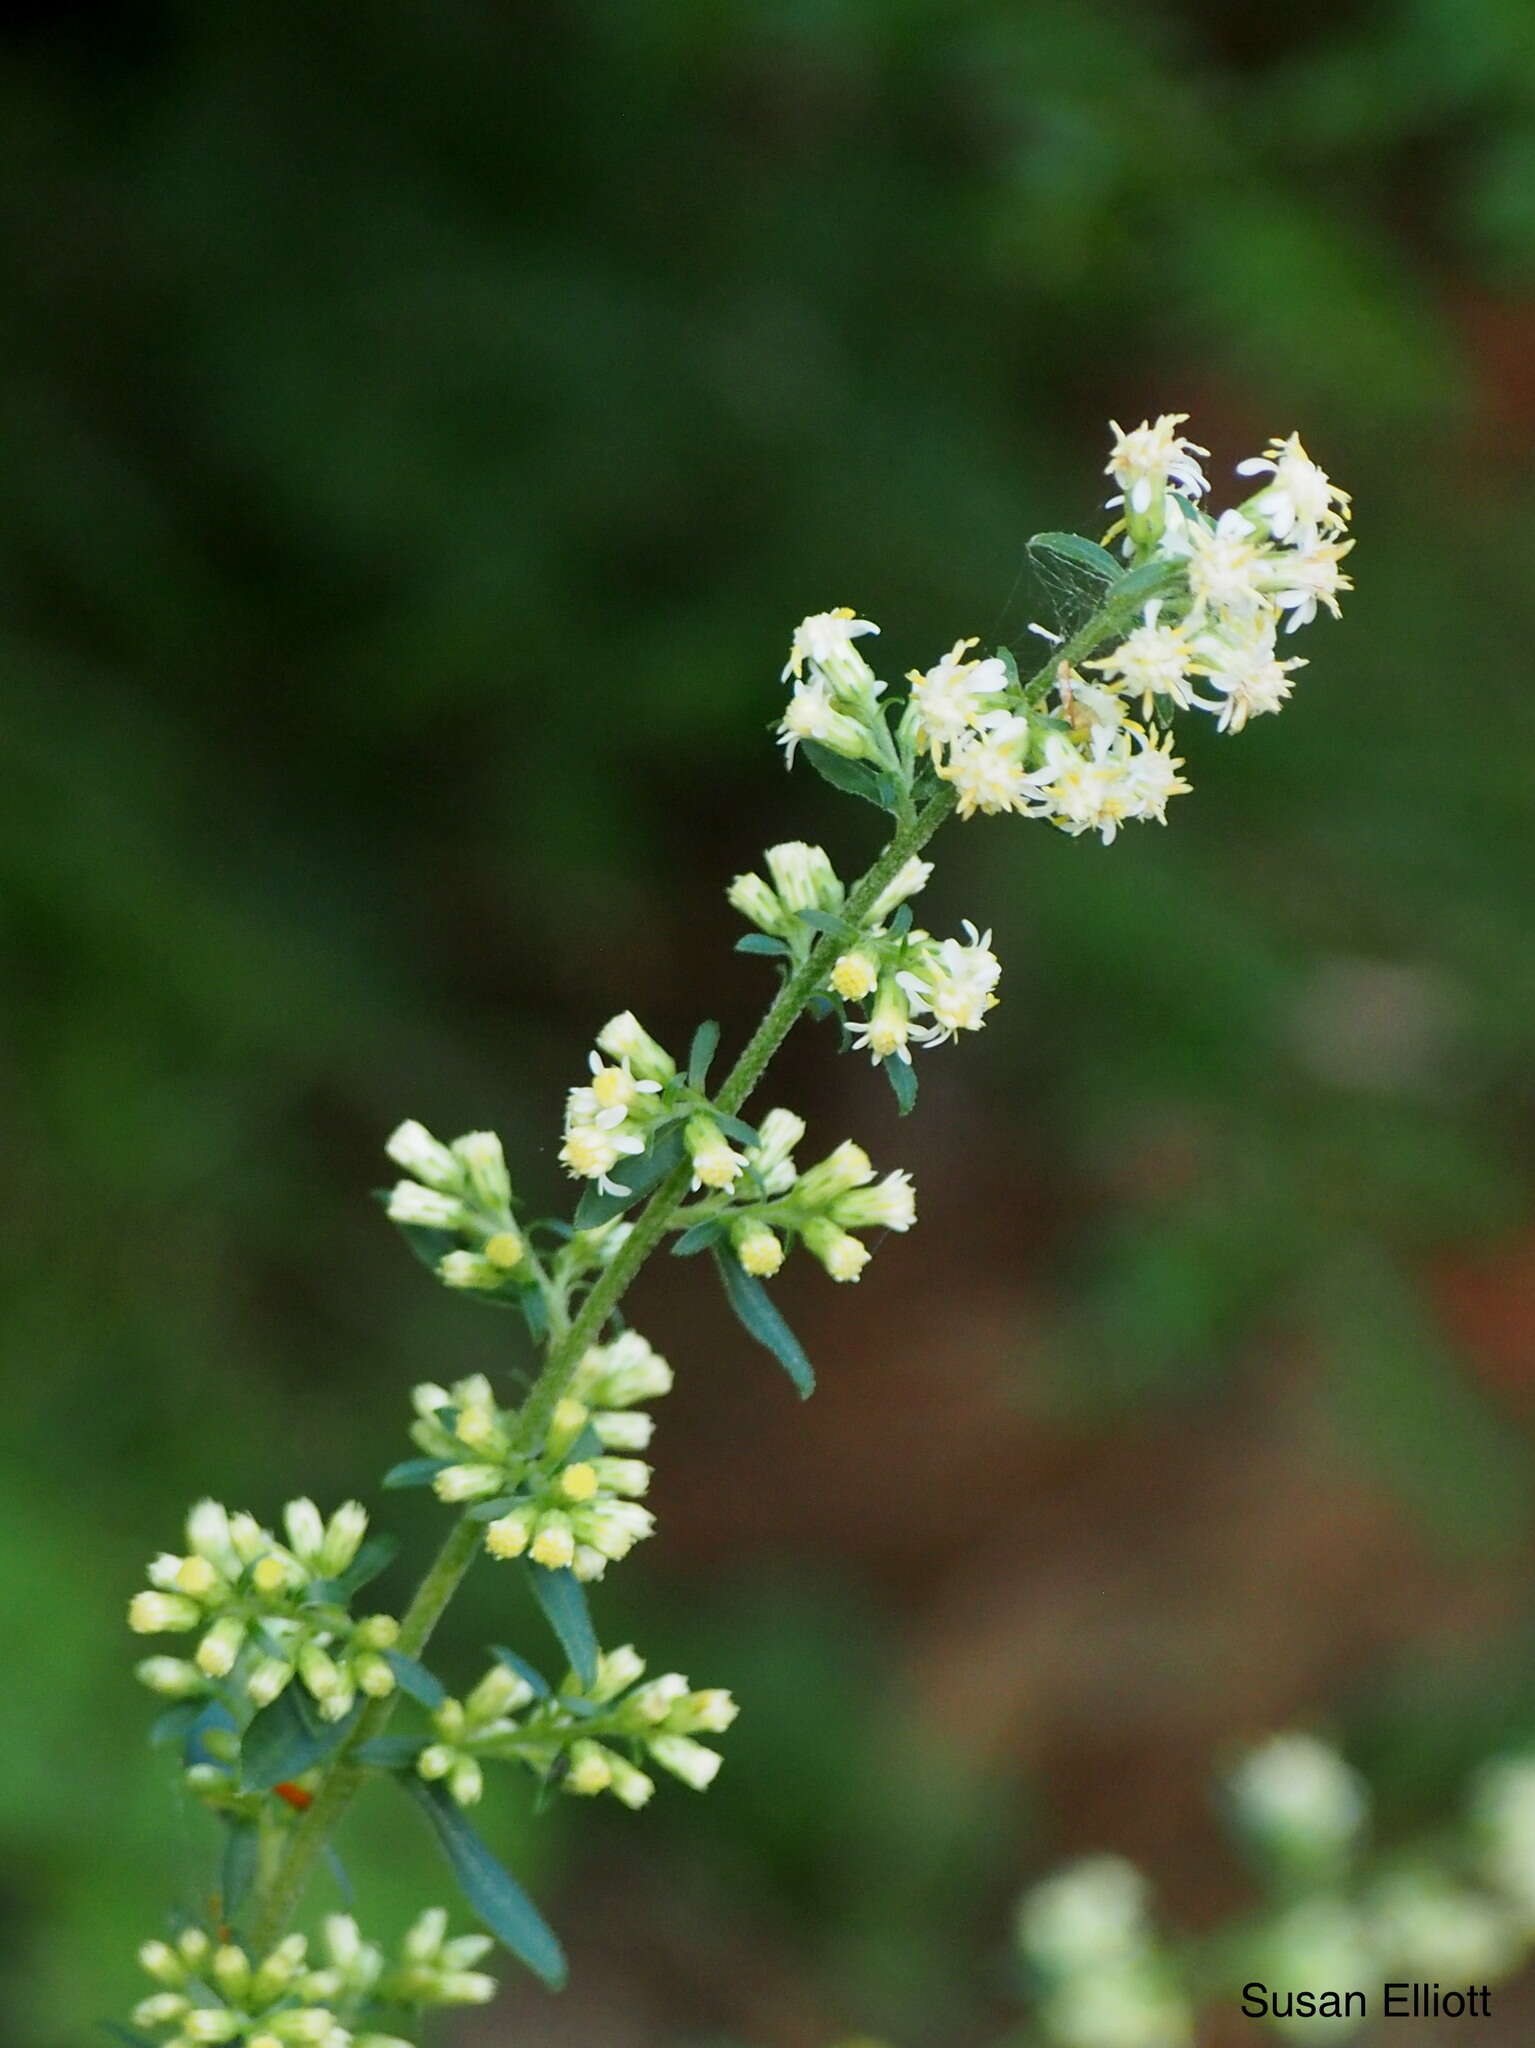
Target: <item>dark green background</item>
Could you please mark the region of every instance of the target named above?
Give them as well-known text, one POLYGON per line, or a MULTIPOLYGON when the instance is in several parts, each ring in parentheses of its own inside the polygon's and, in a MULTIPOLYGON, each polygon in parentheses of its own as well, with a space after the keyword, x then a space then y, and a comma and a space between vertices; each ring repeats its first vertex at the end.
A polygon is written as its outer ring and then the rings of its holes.
MULTIPOLYGON (((288 1492, 353 1492, 396 1455, 411 1380, 509 1364, 506 1325, 432 1290, 366 1200, 392 1122, 499 1127, 528 1201, 559 1202, 558 1103, 601 1019, 626 1003, 678 1042, 708 1012, 738 1041, 765 991, 760 964, 734 958, 722 883, 772 838, 818 835, 853 870, 875 817, 782 766, 769 738, 787 632, 802 612, 848 601, 883 623, 886 673, 929 661, 960 633, 1016 638, 1052 601, 1022 573, 1030 530, 1098 524, 1106 419, 1187 407, 1217 475, 1292 425, 1357 499, 1356 599, 1312 631, 1293 708, 1236 740, 1190 736, 1195 794, 1109 851, 1012 820, 950 829, 931 917, 994 927, 1006 999, 983 1039, 931 1056, 918 1118, 899 1127, 880 1079, 812 1035, 783 1062, 787 1097, 916 1175, 925 1222, 845 1292, 809 1270, 780 1283, 827 1385, 803 1414, 687 1266, 653 1273, 636 1312, 681 1370, 658 1443, 661 1535, 599 1595, 599 1622, 744 1697, 725 1778, 706 1802, 672 1787, 644 1818, 494 1803, 490 1827, 571 1940, 578 1985, 559 2009, 521 1991, 463 2040, 813 2048, 856 2026, 934 2048, 993 2041, 1013 2008, 1005 1926, 1014 1889, 1070 1848, 1130 1849, 1196 1917, 1226 1910, 1242 1880, 1215 1849, 1201 1787, 1224 1742, 1293 1718, 1334 1724, 1383 1784, 1389 1825, 1435 1815, 1470 1758, 1535 1722, 1527 1579, 1533 1399, 1530 434, 1535 416, 1535 22, 1523 0, 1408 0, 1293 8, 849 0, 783 5, 361 5, 70 10, 11 33, 0 68, 0 876, 4 1144, 3 1935, 23 2040, 65 2043, 136 1994, 130 1955, 168 1900, 207 1892, 207 1835, 145 1753, 124 1601, 198 1491, 271 1515, 288 1492)), ((387 1929, 439 1885, 415 1817, 378 1795, 350 1845, 366 1918, 387 1929)), ((487 1569, 440 1659, 454 1683, 521 1621, 487 1569)), ((412 1497, 396 1517, 424 1551, 438 1514, 412 1497)))

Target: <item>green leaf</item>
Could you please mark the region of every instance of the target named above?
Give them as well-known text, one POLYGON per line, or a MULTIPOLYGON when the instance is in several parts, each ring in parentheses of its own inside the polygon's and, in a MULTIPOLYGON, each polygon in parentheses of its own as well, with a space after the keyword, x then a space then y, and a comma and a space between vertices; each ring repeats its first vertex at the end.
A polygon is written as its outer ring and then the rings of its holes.
POLYGON ((887 928, 889 935, 893 937, 902 937, 910 930, 913 920, 912 906, 909 901, 900 904, 889 921, 887 928))
MULTIPOLYGON (((549 1326, 547 1303, 541 1290, 536 1286, 528 1287, 518 1286, 515 1291, 515 1300, 510 1304, 521 1308, 530 1335, 536 1344, 541 1344, 547 1335, 549 1326)), ((483 1296, 493 1305, 502 1305, 503 1297, 483 1296)))
POLYGON ((399 1551, 399 1539, 389 1534, 379 1534, 367 1539, 345 1571, 332 1579, 312 1581, 305 1590, 304 1605, 326 1602, 344 1605, 360 1590, 383 1572, 399 1551))
POLYGON ((182 1746, 204 1711, 205 1701, 199 1697, 175 1703, 160 1713, 150 1726, 149 1743, 153 1748, 182 1746))
POLYGON ((745 935, 736 942, 733 950, 738 953, 760 955, 772 957, 792 958, 792 950, 782 939, 763 933, 756 932, 745 935))
POLYGON ((899 1114, 904 1116, 910 1113, 917 1099, 918 1079, 914 1065, 891 1055, 880 1063, 887 1077, 897 1100, 899 1114))
POLYGON ((799 921, 821 934, 830 934, 840 937, 852 937, 856 935, 854 927, 841 915, 814 908, 796 912, 799 921))
POLYGON ((1114 556, 1096 542, 1074 533, 1058 532, 1044 532, 1033 536, 1026 542, 1030 555, 1051 557, 1093 577, 1106 587, 1120 579, 1122 565, 1114 556))
POLYGON ((152 2036, 114 2020, 101 2020, 96 2023, 98 2029, 127 2048, 157 2048, 152 2036))
POLYGON ((255 1878, 258 1860, 260 1833, 256 1822, 244 1819, 228 1819, 225 1823, 225 1835, 221 1874, 221 1918, 236 1924, 255 1878))
POLYGON ((401 1236, 419 1261, 435 1274, 443 1257, 460 1247, 461 1240, 455 1232, 434 1229, 419 1225, 395 1224, 401 1236))
POLYGON ((1017 659, 1012 649, 1004 646, 998 646, 995 652, 998 659, 1002 662, 1009 684, 1016 689, 1021 686, 1017 659))
POLYGON ((623 1195, 608 1195, 592 1184, 587 1187, 577 1206, 575 1220, 578 1229, 590 1229, 613 1219, 659 1184, 683 1159, 683 1144, 681 1133, 674 1122, 652 1142, 646 1151, 634 1157, 620 1160, 613 1170, 618 1185, 628 1190, 623 1195))
POLYGON ((400 1689, 428 1709, 435 1710, 445 1703, 447 1695, 443 1686, 420 1661, 396 1649, 386 1649, 381 1654, 393 1671, 400 1689))
POLYGON ((779 1361, 804 1399, 809 1397, 815 1386, 815 1374, 801 1346, 757 1277, 747 1274, 735 1258, 715 1248, 713 1256, 729 1304, 747 1332, 779 1361))
POLYGON ((322 1848, 322 1857, 346 1911, 353 1914, 356 1908, 356 1896, 347 1868, 333 1842, 326 1842, 322 1848))
POLYGON ((362 1710, 360 1702, 339 1722, 324 1722, 308 1700, 298 1679, 294 1678, 274 1703, 256 1713, 241 1740, 241 1779, 246 1791, 267 1791, 279 1783, 298 1777, 328 1756, 350 1732, 362 1710))
POLYGON ((384 1476, 381 1483, 384 1490, 401 1490, 430 1485, 438 1472, 447 1468, 452 1461, 434 1457, 420 1457, 406 1460, 392 1467, 384 1476))
POLYGON ((721 1218, 713 1217, 694 1224, 682 1233, 671 1247, 672 1256, 689 1257, 707 1249, 723 1236, 727 1226, 721 1218))
POLYGON ((466 1511, 469 1519, 482 1523, 493 1521, 506 1513, 521 1500, 528 1498, 525 1494, 507 1494, 473 1504, 466 1511))
POLYGON ((238 1723, 227 1707, 220 1700, 203 1700, 186 1733, 183 1755, 186 1764, 214 1762, 222 1764, 225 1760, 214 1756, 204 1745, 201 1738, 207 1731, 218 1730, 230 1733, 238 1733, 238 1723))
POLYGON ((1126 571, 1118 580, 1110 594, 1116 606, 1122 605, 1132 610, 1147 600, 1167 591, 1176 579, 1176 569, 1165 561, 1154 559, 1126 571))
POLYGON ((760 1144, 760 1133, 755 1127, 734 1116, 715 1111, 713 1117, 723 1133, 741 1143, 754 1147, 760 1144))
POLYGON ((550 1570, 526 1560, 526 1568, 535 1597, 583 1687, 593 1684, 597 1676, 598 1646, 583 1585, 569 1568, 550 1570))
POLYGON ((468 1904, 490 1932, 552 1990, 562 1988, 568 1969, 560 1943, 527 1894, 498 1861, 442 1787, 428 1784, 414 1776, 399 1779, 425 1814, 468 1904))
POLYGON ((423 1748, 427 1747, 426 1738, 403 1736, 381 1736, 360 1745, 353 1753, 359 1762, 376 1769, 387 1771, 397 1771, 412 1767, 423 1748))
POLYGON ((551 1696, 552 1688, 542 1674, 530 1663, 511 1650, 502 1646, 491 1646, 491 1655, 504 1666, 520 1677, 533 1688, 536 1698, 547 1698, 551 1696))
POLYGON ((818 774, 840 791, 861 797, 883 811, 888 808, 879 795, 879 775, 869 763, 849 760, 814 741, 802 742, 801 751, 818 774))
POLYGON ((719 1044, 721 1032, 718 1021, 706 1020, 698 1026, 691 1043, 687 1068, 688 1086, 701 1093, 706 1085, 709 1068, 719 1044))

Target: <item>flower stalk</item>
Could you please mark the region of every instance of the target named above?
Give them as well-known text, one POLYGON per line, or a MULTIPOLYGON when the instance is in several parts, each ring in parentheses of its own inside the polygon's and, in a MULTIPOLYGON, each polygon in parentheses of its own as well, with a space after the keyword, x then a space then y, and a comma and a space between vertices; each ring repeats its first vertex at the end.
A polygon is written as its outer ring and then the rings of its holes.
POLYGON ((383 1197, 391 1222, 455 1295, 519 1311, 544 1360, 523 1401, 503 1409, 486 1375, 414 1389, 416 1456, 386 1474, 385 1486, 429 1486, 456 1518, 403 1615, 352 1614, 352 1601, 391 1555, 356 1501, 325 1518, 310 1500, 287 1503, 282 1536, 209 1500, 191 1510, 185 1553, 157 1556, 128 1613, 135 1632, 198 1636, 193 1657, 147 1657, 138 1676, 170 1702, 158 1738, 182 1743, 187 1783, 226 1828, 218 1925, 147 1946, 145 1966, 160 1988, 135 2015, 160 2048, 230 2041, 252 2048, 401 2048, 398 2008, 482 2002, 495 1987, 475 1963, 487 1937, 449 1937, 444 1913, 422 1915, 396 1968, 342 1915, 327 1921, 320 1968, 290 1926, 316 1865, 362 1784, 389 1775, 424 1808, 469 1903, 497 1938, 553 1987, 565 1976, 558 1939, 463 1816, 481 1797, 486 1765, 531 1770, 545 1791, 645 1805, 660 1772, 703 1792, 722 1764, 707 1742, 736 1718, 731 1694, 670 1672, 642 1683, 643 1658, 599 1645, 583 1591, 651 1533, 648 1403, 671 1388, 672 1368, 614 1312, 654 1251, 709 1252, 735 1315, 807 1395, 815 1374, 764 1285, 800 1247, 838 1284, 857 1283, 872 1255, 864 1234, 905 1233, 917 1220, 910 1173, 883 1174, 851 1138, 805 1169, 794 1163, 805 1121, 783 1106, 748 1124, 740 1115, 801 1015, 839 1019, 844 1049, 867 1051, 909 1112, 923 1055, 984 1027, 1002 971, 988 931, 940 939, 915 924, 914 904, 933 871, 921 854, 950 815, 1012 812, 1109 843, 1128 821, 1164 822, 1167 802, 1187 789, 1173 753, 1172 713, 1207 710, 1227 733, 1284 704, 1298 660, 1276 660, 1273 636, 1337 605, 1348 502, 1291 436, 1242 471, 1264 479, 1245 505, 1213 519, 1199 506, 1205 474, 1173 414, 1118 436, 1110 462, 1124 563, 1081 536, 1042 535, 1032 544, 1088 578, 1095 601, 1026 681, 1008 650, 975 659, 969 639, 890 695, 863 651, 878 627, 844 609, 808 616, 793 636, 780 738, 830 783, 879 806, 894 828, 866 874, 846 887, 823 849, 790 840, 727 892, 752 929, 737 949, 774 959, 781 982, 725 1079, 708 1087, 719 1026, 705 1021, 681 1063, 626 1010, 607 1022, 566 1105, 561 1163, 586 1186, 571 1220, 522 1221, 499 1137, 483 1130, 443 1143, 414 1119, 398 1126, 386 1149, 405 1176, 383 1197), (524 1573, 569 1668, 558 1684, 506 1649, 463 1700, 451 1698, 421 1658, 480 1550, 524 1573), (426 1723, 394 1734, 402 1692, 426 1723))

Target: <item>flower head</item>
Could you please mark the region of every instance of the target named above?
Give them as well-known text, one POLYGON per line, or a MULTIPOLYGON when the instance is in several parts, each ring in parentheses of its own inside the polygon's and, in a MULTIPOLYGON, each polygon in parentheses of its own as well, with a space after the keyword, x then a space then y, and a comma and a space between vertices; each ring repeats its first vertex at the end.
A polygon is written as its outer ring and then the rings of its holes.
POLYGON ((1333 484, 1325 472, 1308 456, 1297 434, 1271 440, 1264 454, 1236 464, 1238 476, 1270 475, 1271 481, 1250 500, 1251 510, 1263 521, 1274 540, 1306 545, 1320 537, 1335 535, 1347 524, 1351 502, 1349 494, 1333 484))
POLYGON ((1154 423, 1144 420, 1128 432, 1111 421, 1115 440, 1105 471, 1116 483, 1119 493, 1106 502, 1112 507, 1124 504, 1129 512, 1141 516, 1151 511, 1156 499, 1172 487, 1191 499, 1200 497, 1209 487, 1198 458, 1210 452, 1176 433, 1189 416, 1183 413, 1159 415, 1154 423))

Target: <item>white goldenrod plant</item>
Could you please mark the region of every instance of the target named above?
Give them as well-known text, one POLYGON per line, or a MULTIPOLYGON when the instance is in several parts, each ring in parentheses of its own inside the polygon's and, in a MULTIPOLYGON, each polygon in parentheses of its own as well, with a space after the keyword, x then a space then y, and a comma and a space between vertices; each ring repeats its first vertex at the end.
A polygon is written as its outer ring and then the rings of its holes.
POLYGON ((916 1096, 914 1053, 983 1027, 1001 975, 988 931, 938 938, 915 924, 912 905, 933 872, 922 852, 948 816, 1011 812, 1110 843, 1126 822, 1156 820, 1185 788, 1172 728, 1178 714, 1207 713, 1228 733, 1284 705, 1299 661, 1279 658, 1277 635, 1338 604, 1348 501, 1292 436, 1240 468, 1257 486, 1242 505, 1211 517, 1197 449, 1173 414, 1116 435, 1109 465, 1119 516, 1102 544, 1071 534, 1041 534, 1031 545, 1076 591, 1087 614, 1029 676, 1005 648, 981 658, 969 638, 890 689, 868 659, 876 626, 845 609, 808 616, 792 636, 780 732, 787 754, 887 814, 888 839, 863 877, 845 884, 822 849, 791 841, 730 885, 729 900, 752 927, 739 949, 771 960, 780 982, 759 1026, 723 1080, 710 1082, 719 1027, 701 1023, 681 1063, 627 1011, 606 1023, 566 1104, 561 1162, 584 1187, 571 1220, 523 1220, 498 1137, 478 1131, 443 1144, 417 1121, 401 1123, 386 1147, 400 1174, 386 1212, 443 1284, 466 1298, 519 1311, 543 1361, 527 1396, 504 1407, 484 1376, 415 1388, 412 1456, 383 1484, 429 1487, 455 1517, 403 1615, 353 1611, 392 1550, 354 1501, 325 1516, 307 1499, 287 1503, 280 1531, 206 1500, 189 1514, 184 1549, 156 1557, 128 1612, 134 1632, 185 1638, 192 1654, 148 1656, 138 1676, 167 1701, 155 1738, 180 1750, 188 1787, 223 1823, 216 1910, 142 1951, 154 1988, 132 2015, 140 2042, 381 2048, 415 2037, 427 2009, 489 1998, 484 1934, 449 1936, 440 1910, 425 1912, 392 1963, 345 1917, 325 1920, 314 1949, 290 1927, 338 1820, 366 1785, 392 1780, 424 1808, 467 1903, 501 1945, 554 1986, 566 1968, 556 1935, 467 1819, 490 1770, 522 1768, 546 1791, 644 1806, 660 1771, 699 1791, 713 1780, 736 1703, 673 1673, 650 1679, 633 1648, 601 1649, 585 1590, 651 1532, 648 1404, 670 1389, 672 1369, 617 1313, 630 1281, 657 1248, 710 1255, 736 1315, 808 1395, 811 1367, 763 1285, 799 1247, 839 1283, 859 1280, 878 1234, 912 1228, 916 1204, 906 1171, 882 1175, 854 1141, 801 1168, 804 1122, 783 1106, 742 1117, 773 1055, 801 1014, 828 1017, 889 1076, 904 1112, 916 1096), (463 1699, 450 1697, 422 1659, 456 1588, 480 1554, 526 1573, 561 1653, 556 1675, 503 1647, 463 1699))

